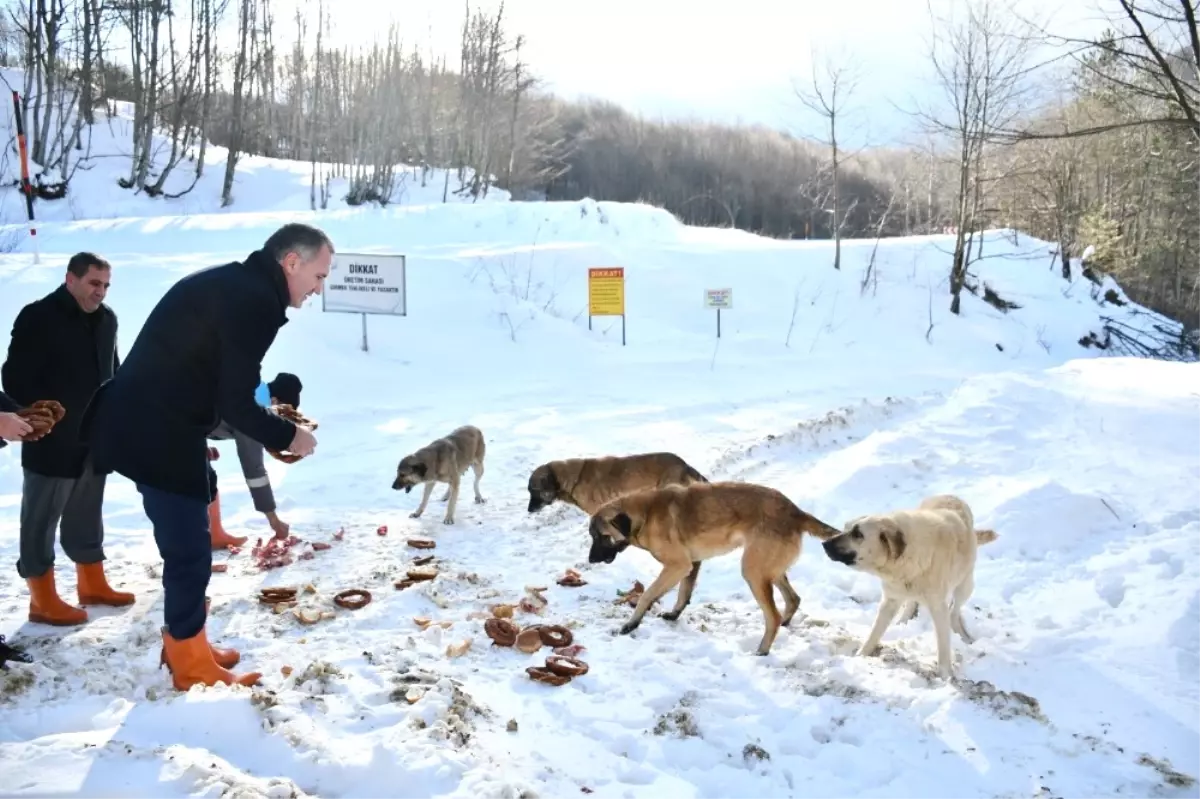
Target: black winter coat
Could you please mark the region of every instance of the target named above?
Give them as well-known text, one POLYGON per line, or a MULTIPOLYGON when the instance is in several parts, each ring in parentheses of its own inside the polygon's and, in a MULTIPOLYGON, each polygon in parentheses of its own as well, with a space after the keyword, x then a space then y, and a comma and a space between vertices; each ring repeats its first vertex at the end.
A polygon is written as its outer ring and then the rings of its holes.
POLYGON ((253 393, 260 381, 261 361, 287 319, 289 296, 285 277, 280 266, 266 252, 255 251, 245 261, 207 268, 186 276, 173 285, 152 310, 115 377, 97 391, 85 418, 85 435, 89 437, 98 473, 118 472, 135 483, 210 502, 206 438, 222 419, 272 450, 286 450, 295 435, 295 425, 256 404, 253 393))
POLYGON ((67 415, 43 439, 22 445, 22 467, 49 477, 79 478, 88 450, 80 438, 82 417, 93 393, 103 382, 111 378, 119 365, 116 342, 118 317, 103 303, 93 314, 84 312, 63 284, 49 294, 26 305, 15 318, 6 361, 0 371, 4 392, 23 407, 40 400, 56 400, 64 406, 67 415))

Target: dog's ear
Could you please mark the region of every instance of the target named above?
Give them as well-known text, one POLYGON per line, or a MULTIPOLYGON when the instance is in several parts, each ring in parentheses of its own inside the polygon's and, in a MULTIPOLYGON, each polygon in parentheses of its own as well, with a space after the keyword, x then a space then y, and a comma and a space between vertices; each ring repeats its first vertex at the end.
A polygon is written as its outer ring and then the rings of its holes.
POLYGON ((903 554, 906 548, 906 540, 903 531, 898 528, 887 525, 880 531, 879 536, 887 557, 889 561, 894 561, 900 558, 903 554))
POLYGON ((628 514, 624 512, 620 512, 613 517, 611 522, 612 526, 621 534, 622 540, 628 540, 632 533, 632 520, 628 514))
POLYGON ((551 467, 546 469, 543 481, 544 489, 548 492, 559 493, 561 486, 555 469, 551 467))
POLYGON ((414 464, 413 469, 414 473, 421 477, 425 477, 427 472, 427 468, 426 464, 422 462, 417 462, 419 463, 414 464))

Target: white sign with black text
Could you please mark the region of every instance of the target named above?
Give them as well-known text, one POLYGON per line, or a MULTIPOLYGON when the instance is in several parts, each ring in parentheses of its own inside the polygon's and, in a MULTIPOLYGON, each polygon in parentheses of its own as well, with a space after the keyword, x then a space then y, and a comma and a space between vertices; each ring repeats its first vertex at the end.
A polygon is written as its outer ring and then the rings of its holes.
POLYGON ((721 289, 705 289, 705 307, 711 309, 728 310, 732 309, 732 288, 723 288, 721 289))
POLYGON ((394 255, 350 253, 337 253, 334 257, 322 294, 322 311, 329 312, 394 315, 406 316, 406 255, 394 255))

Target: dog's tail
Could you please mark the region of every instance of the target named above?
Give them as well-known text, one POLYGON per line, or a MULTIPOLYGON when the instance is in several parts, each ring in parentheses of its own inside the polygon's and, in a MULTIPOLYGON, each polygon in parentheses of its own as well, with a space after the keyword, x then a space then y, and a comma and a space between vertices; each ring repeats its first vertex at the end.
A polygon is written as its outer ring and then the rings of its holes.
POLYGON ((976 529, 975 532, 977 540, 977 544, 981 546, 997 540, 998 534, 994 531, 990 529, 976 529))
POLYGON ((813 516, 803 512, 803 521, 801 525, 801 531, 807 533, 818 539, 824 541, 842 533, 842 531, 827 524, 813 516))

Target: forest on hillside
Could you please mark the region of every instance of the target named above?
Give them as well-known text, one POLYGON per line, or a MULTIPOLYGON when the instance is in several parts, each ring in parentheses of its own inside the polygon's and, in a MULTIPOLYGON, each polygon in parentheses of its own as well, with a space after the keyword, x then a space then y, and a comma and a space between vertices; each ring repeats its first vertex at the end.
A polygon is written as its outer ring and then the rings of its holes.
POLYGON ((961 0, 954 19, 929 21, 936 36, 926 55, 948 112, 912 109, 923 135, 909 145, 848 150, 843 143, 861 75, 850 65, 821 59, 795 96, 822 123, 806 139, 774 130, 645 120, 607 102, 569 103, 547 93, 522 56, 525 40, 499 11, 464 10, 457 57, 430 57, 420 38, 394 28, 369 48, 330 47, 334 3, 322 0, 291 18, 276 18, 269 0, 10 0, 0 16, 0 64, 25 69, 25 122, 39 199, 61 198, 86 154, 88 130, 115 100, 136 107, 125 189, 162 197, 170 174, 224 170, 223 202, 230 205, 237 161, 248 153, 311 163, 311 206, 327 206, 332 177, 348 179, 348 203, 387 203, 405 176, 400 164, 414 165, 423 184, 445 167, 442 190, 479 198, 498 186, 520 199, 641 201, 666 208, 688 224, 734 227, 778 238, 834 238, 833 268, 840 268, 840 239, 950 232, 957 235, 948 281, 950 306, 957 312, 961 290, 978 291, 969 267, 985 254, 977 230, 1004 226, 1057 243, 1062 262, 1086 252, 1090 276, 1113 275, 1133 299, 1195 328, 1200 317, 1200 41, 1195 0, 1117 0, 1109 31, 1097 40, 1053 39, 1070 55, 1050 63, 1035 63, 1035 46, 1051 38, 1032 23, 1003 10, 1000 0, 961 0), (231 46, 221 47, 211 32, 219 22, 237 28, 231 46), (223 163, 213 163, 208 142, 229 148, 223 163), (164 153, 154 146, 154 133, 168 137, 164 153))

